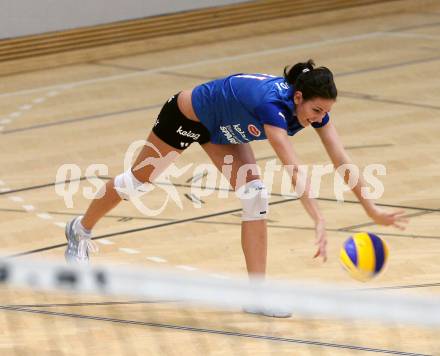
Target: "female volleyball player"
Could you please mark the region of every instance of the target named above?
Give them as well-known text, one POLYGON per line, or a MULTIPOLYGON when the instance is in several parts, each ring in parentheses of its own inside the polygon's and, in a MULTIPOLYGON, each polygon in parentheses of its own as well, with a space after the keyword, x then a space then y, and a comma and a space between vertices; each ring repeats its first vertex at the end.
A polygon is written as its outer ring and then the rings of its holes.
MULTIPOLYGON (((193 142, 198 142, 219 169, 224 162, 225 156, 231 155, 233 159, 230 183, 237 192, 242 204, 242 221, 241 238, 247 269, 250 275, 264 275, 266 267, 267 233, 266 219, 268 202, 265 186, 256 172, 239 170, 245 165, 256 163, 249 141, 267 139, 284 166, 298 167, 299 161, 289 138, 310 125, 317 131, 335 167, 351 162, 329 117, 329 113, 337 97, 337 91, 331 71, 324 67, 315 68, 313 60, 303 63, 298 63, 289 70, 284 69, 284 78, 260 74, 237 74, 200 85, 191 90, 185 90, 174 96, 164 105, 148 138, 149 145, 144 146, 131 169, 107 182, 105 194, 100 198, 93 200, 84 216, 76 218, 66 225, 67 248, 64 256, 71 262, 87 262, 89 258, 88 250, 93 248, 91 241, 91 230, 100 219, 123 199, 127 199, 144 183, 150 183, 193 142)), ((364 182, 360 179, 352 190, 367 213, 375 223, 403 228, 403 211, 386 212, 376 206, 373 201, 365 199, 360 192, 364 182)), ((315 257, 320 256, 326 261, 326 237, 325 222, 315 200, 308 196, 309 186, 307 182, 306 191, 299 199, 314 222, 317 248, 315 257)), ((298 172, 292 169, 292 182, 295 186, 298 179, 298 172)))

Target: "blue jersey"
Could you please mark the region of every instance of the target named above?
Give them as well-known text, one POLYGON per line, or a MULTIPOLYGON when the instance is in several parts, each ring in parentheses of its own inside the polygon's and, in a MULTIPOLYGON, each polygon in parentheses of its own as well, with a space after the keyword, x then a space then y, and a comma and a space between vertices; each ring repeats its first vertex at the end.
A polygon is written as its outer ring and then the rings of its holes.
MULTIPOLYGON (((205 83, 194 88, 192 95, 192 103, 195 113, 202 123, 209 131, 211 135, 210 142, 218 144, 239 144, 257 140, 262 140, 267 138, 264 131, 264 123, 285 129, 291 137, 303 128, 295 115, 295 106, 293 100, 294 87, 285 82, 284 78, 263 74, 236 74, 231 76, 205 83)), ((321 123, 313 123, 312 126, 316 128, 326 125, 329 120, 327 113, 321 123)))

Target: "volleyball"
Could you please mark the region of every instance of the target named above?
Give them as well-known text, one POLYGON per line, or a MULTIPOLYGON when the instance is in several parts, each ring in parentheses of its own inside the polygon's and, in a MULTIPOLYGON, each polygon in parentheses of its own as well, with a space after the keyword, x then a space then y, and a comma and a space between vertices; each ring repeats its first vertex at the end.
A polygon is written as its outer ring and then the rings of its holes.
POLYGON ((372 233, 362 232, 353 235, 346 240, 343 245, 340 252, 340 260, 343 266, 354 279, 365 282, 373 278, 382 271, 386 263, 388 256, 388 248, 385 242, 378 236, 372 233))

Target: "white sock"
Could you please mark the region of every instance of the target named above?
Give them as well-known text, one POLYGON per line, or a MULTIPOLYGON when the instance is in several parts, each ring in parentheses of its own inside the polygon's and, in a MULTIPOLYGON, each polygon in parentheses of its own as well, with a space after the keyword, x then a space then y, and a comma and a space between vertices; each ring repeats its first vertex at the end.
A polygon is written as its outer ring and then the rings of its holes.
POLYGON ((85 229, 81 222, 81 221, 83 217, 81 216, 80 218, 76 220, 75 226, 74 226, 76 231, 80 234, 79 235, 86 237, 90 237, 91 235, 91 230, 85 229))

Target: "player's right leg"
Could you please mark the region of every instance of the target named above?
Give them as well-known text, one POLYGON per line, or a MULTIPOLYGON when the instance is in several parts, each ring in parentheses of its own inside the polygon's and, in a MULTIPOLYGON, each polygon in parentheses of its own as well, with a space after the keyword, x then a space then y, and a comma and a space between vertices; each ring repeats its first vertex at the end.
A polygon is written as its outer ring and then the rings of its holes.
POLYGON ((93 250, 94 246, 91 240, 91 230, 102 217, 117 205, 122 199, 129 200, 131 194, 135 194, 142 185, 150 183, 159 175, 193 142, 205 142, 209 140, 209 132, 201 123, 188 119, 181 111, 178 105, 179 93, 170 98, 163 107, 148 138, 146 143, 133 165, 131 169, 119 175, 105 185, 105 191, 92 201, 84 216, 73 219, 66 227, 66 236, 68 244, 65 254, 67 262, 86 263, 89 259, 89 250, 93 250))
POLYGON ((68 245, 65 251, 65 257, 67 262, 72 263, 87 263, 89 259, 89 250, 93 252, 97 249, 91 239, 91 231, 98 221, 106 214, 115 207, 123 200, 130 200, 130 195, 135 194, 140 187, 151 182, 171 164, 179 156, 182 151, 174 148, 163 141, 153 132, 151 132, 146 143, 139 154, 131 169, 117 176, 105 184, 104 194, 101 194, 91 202, 84 216, 79 216, 67 223, 65 232, 68 245))

